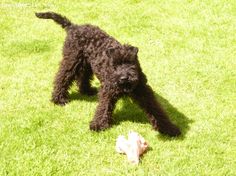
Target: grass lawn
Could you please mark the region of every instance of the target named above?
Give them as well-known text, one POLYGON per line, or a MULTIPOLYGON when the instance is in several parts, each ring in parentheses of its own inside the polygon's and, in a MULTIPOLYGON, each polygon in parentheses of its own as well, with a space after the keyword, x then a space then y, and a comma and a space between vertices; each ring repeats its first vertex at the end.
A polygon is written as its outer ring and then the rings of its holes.
MULTIPOLYGON (((0 5, 0 152, 0 175, 120 175, 207 175, 236 175, 236 4, 236 0, 205 0, 201 1, 187 0, 173 0, 169 1, 153 0, 127 0, 115 1, 111 0, 97 1, 93 0, 81 1, 64 0, 60 1, 1 0, 0 5), (55 106, 50 102, 53 80, 61 58, 61 50, 66 33, 60 27, 50 20, 40 20, 34 16, 34 12, 49 10, 58 12, 68 17, 71 21, 79 24, 90 23, 99 26, 122 43, 129 43, 139 48, 139 60, 151 86, 155 90, 157 99, 161 102, 173 121, 182 128, 183 134, 180 138, 170 138, 161 135, 152 129, 143 112, 127 98, 120 100, 117 105, 114 114, 115 123, 113 127, 103 132, 98 133, 89 131, 89 123, 93 117, 97 103, 97 97, 88 97, 77 94, 77 89, 75 85, 70 90, 71 102, 64 107, 55 106), (127 134, 129 130, 137 131, 149 142, 150 150, 142 157, 140 165, 134 166, 128 163, 125 156, 115 152, 115 142, 118 135, 127 134)), ((99 86, 98 80, 94 80, 93 85, 99 86)))

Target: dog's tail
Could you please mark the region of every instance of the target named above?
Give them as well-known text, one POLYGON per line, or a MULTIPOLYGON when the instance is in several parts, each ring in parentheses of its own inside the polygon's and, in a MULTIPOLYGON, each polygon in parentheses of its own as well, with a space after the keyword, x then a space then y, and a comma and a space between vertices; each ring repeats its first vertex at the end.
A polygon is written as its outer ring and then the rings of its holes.
POLYGON ((45 12, 41 13, 35 13, 35 14, 38 18, 47 19, 52 19, 58 24, 62 26, 62 28, 65 28, 71 26, 72 24, 66 17, 62 16, 59 14, 52 12, 45 12))

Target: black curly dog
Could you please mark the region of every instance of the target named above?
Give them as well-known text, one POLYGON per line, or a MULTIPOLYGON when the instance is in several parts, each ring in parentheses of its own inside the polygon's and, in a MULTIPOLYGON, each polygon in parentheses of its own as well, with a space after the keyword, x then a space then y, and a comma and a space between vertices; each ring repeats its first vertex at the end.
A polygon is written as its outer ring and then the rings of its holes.
POLYGON ((113 110, 117 101, 121 96, 128 95, 147 113, 148 118, 154 129, 164 134, 171 136, 177 136, 181 134, 180 130, 171 122, 159 103, 156 100, 152 89, 147 83, 146 77, 142 71, 137 56, 138 48, 132 46, 127 44, 123 45, 103 31, 98 27, 89 24, 83 25, 77 25, 72 23, 65 17, 53 12, 48 12, 44 13, 36 13, 37 18, 52 19, 66 30, 67 34, 63 49, 63 60, 61 61, 60 68, 56 76, 54 84, 54 89, 52 95, 52 101, 56 104, 63 105, 68 102, 68 90, 73 81, 76 81, 81 93, 89 95, 93 95, 97 93, 97 90, 91 86, 90 82, 92 79, 93 74, 95 74, 101 83, 101 87, 99 91, 99 103, 97 107, 94 119, 90 122, 90 129, 97 131, 103 130, 111 126, 113 110))

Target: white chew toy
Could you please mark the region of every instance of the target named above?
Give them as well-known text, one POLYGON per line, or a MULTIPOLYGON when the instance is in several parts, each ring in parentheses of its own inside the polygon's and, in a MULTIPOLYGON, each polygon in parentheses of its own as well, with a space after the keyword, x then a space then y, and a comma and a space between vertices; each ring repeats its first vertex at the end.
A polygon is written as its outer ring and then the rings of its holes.
POLYGON ((142 136, 135 132, 129 132, 128 136, 128 140, 123 136, 122 135, 118 136, 116 143, 116 150, 118 153, 122 153, 127 155, 128 161, 134 164, 138 164, 139 162, 139 157, 145 152, 148 147, 148 145, 144 138, 142 136))

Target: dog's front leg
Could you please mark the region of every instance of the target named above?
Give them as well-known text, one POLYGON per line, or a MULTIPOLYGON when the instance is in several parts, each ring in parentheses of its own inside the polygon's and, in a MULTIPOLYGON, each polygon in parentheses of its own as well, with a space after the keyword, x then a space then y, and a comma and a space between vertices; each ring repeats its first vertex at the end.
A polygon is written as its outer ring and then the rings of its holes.
POLYGON ((145 84, 141 84, 137 86, 137 87, 131 94, 131 98, 140 105, 140 106, 147 114, 148 118, 154 129, 159 131, 161 133, 166 134, 170 136, 177 136, 181 134, 181 133, 178 127, 173 124, 169 119, 167 115, 164 111, 161 106, 157 101, 155 97, 154 93, 150 86, 149 86, 145 84))
POLYGON ((116 103, 118 98, 115 94, 115 92, 107 88, 101 88, 101 90, 99 92, 99 103, 96 110, 94 118, 90 123, 90 130, 99 131, 104 130, 107 128, 111 126, 112 118, 112 114, 116 103))

